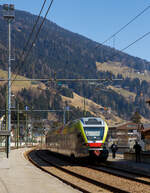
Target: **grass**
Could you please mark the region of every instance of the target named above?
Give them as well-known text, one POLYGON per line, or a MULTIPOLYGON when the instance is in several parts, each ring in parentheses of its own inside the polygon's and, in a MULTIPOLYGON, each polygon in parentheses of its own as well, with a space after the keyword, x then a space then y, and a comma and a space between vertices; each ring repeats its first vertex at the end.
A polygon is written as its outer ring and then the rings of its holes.
MULTIPOLYGON (((108 113, 102 113, 100 109, 104 108, 100 105, 99 105, 91 100, 86 98, 85 99, 85 110, 90 112, 90 113, 94 115, 92 116, 97 116, 103 118, 108 124, 109 125, 114 125, 117 121, 117 123, 121 123, 125 121, 119 117, 115 115, 114 114, 113 112, 109 114, 110 118, 106 120, 107 115, 108 117, 108 113)), ((75 93, 73 93, 73 98, 65 97, 67 96, 62 96, 62 98, 63 102, 67 101, 70 106, 73 106, 77 108, 78 107, 83 110, 84 110, 84 98, 80 96, 75 93)))
MULTIPOLYGON (((16 92, 22 90, 24 88, 28 89, 31 88, 36 88, 40 86, 41 88, 41 84, 40 82, 37 84, 32 84, 32 81, 13 81, 12 84, 12 92, 16 92)), ((3 79, 8 79, 8 72, 3 70, 0 70, 0 78, 3 79)), ((27 80, 27 78, 23 76, 18 75, 16 79, 27 80)), ((11 77, 12 81, 15 77, 15 74, 12 73, 11 77)), ((0 84, 1 85, 5 84, 7 81, 1 81, 0 84)))
POLYGON ((135 69, 124 66, 121 66, 121 63, 117 62, 113 62, 103 63, 96 62, 97 70, 100 71, 107 71, 111 72, 115 75, 122 74, 123 77, 126 78, 128 77, 132 79, 137 78, 141 80, 142 82, 142 80, 146 80, 146 81, 150 82, 150 72, 148 71, 143 72, 145 73, 136 72, 135 69))
POLYGON ((106 87, 109 88, 121 95, 127 100, 130 101, 134 101, 136 96, 136 94, 132 92, 130 92, 122 88, 118 88, 111 86, 106 87))

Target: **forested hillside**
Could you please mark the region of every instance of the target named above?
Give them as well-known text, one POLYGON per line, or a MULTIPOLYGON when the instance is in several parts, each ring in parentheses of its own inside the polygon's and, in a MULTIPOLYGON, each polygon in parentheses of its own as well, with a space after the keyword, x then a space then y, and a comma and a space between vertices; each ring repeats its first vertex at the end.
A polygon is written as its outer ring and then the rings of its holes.
MULTIPOLYGON (((54 106, 60 102, 59 96, 55 97, 51 97, 52 90, 59 91, 63 92, 64 95, 70 95, 74 91, 80 95, 91 99, 105 107, 109 107, 114 111, 116 111, 119 116, 129 120, 132 114, 137 110, 144 116, 149 118, 150 114, 149 108, 146 104, 145 101, 150 95, 149 83, 145 81, 141 81, 137 78, 133 79, 129 78, 124 78, 121 74, 115 75, 111 72, 103 72, 97 69, 96 62, 104 63, 110 61, 119 62, 121 66, 127 66, 140 72, 145 70, 150 71, 150 62, 134 57, 98 43, 80 35, 66 30, 47 20, 41 30, 40 33, 28 58, 22 61, 22 57, 21 54, 27 40, 37 17, 29 13, 21 11, 16 11, 15 16, 15 20, 12 26, 12 46, 14 47, 12 54, 15 58, 15 62, 12 63, 12 70, 15 74, 17 68, 13 68, 17 65, 20 66, 19 70, 19 74, 32 78, 50 78, 56 76, 56 78, 104 78, 108 79, 117 78, 123 79, 119 82, 115 81, 108 81, 101 82, 97 85, 93 85, 82 82, 64 82, 60 84, 67 84, 67 88, 66 91, 62 91, 57 84, 54 88, 50 90, 50 85, 47 85, 49 89, 46 94, 36 95, 39 97, 37 104, 34 104, 37 108, 57 108, 54 106), (124 96, 107 87, 109 85, 117 86, 118 84, 123 88, 135 93, 136 96, 134 101, 125 100, 124 96), (38 101, 44 101, 43 103, 38 101)), ((7 43, 8 39, 7 34, 7 24, 2 15, 2 9, 0 6, 0 68, 6 70, 7 70, 7 43)), ((20 94, 26 101, 26 98, 35 103, 34 96, 30 96, 31 91, 22 90, 20 94)), ((28 48, 25 51, 27 54, 28 48)))

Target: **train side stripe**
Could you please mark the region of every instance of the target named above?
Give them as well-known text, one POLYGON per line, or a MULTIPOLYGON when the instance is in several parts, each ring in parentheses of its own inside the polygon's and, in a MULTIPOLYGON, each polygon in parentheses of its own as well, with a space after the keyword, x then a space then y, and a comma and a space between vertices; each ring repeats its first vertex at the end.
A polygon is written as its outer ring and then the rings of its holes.
POLYGON ((106 123, 105 124, 104 135, 103 140, 103 144, 105 142, 107 135, 108 131, 108 127, 106 123))
POLYGON ((83 126, 80 120, 79 125, 80 123, 81 132, 84 138, 86 144, 87 142, 88 144, 88 141, 84 131, 83 126))

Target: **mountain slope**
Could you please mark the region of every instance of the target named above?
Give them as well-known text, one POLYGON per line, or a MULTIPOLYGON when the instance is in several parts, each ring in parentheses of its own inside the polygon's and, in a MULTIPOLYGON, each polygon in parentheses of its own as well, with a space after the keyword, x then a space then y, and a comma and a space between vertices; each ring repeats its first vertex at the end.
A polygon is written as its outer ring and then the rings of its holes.
MULTIPOLYGON (((47 20, 42 28, 34 47, 26 63, 21 66, 20 73, 25 74, 29 77, 34 77, 49 76, 54 70, 57 71, 57 77, 77 77, 81 76, 90 78, 91 77, 95 77, 97 72, 96 63, 97 61, 102 63, 109 60, 114 61, 118 61, 124 66, 129 66, 133 68, 141 70, 145 69, 150 70, 150 63, 144 60, 134 57, 128 55, 107 46, 104 46, 82 36, 64 29, 51 22, 47 20)), ((20 54, 31 31, 37 16, 31 14, 26 12, 20 11, 16 11, 15 15, 15 21, 12 26, 12 37, 15 34, 14 40, 15 38, 16 59, 15 63, 19 65, 20 61, 19 54, 20 54)), ((7 30, 7 25, 2 16, 2 11, 0 6, 0 31, 2 35, 0 37, 0 45, 1 43, 0 52, 5 50, 1 47, 7 48, 7 33, 5 33, 7 30)), ((2 68, 6 68, 6 62, 2 56, 0 66, 2 68)), ((6 57, 6 52, 2 54, 6 57)), ((14 72, 17 69, 13 69, 14 72)))
MULTIPOLYGON (((108 61, 111 61, 110 65, 113 66, 115 62, 120 64, 120 68, 129 68, 141 72, 146 71, 144 70, 150 71, 150 62, 129 55, 98 43, 80 35, 69 31, 62 28, 50 21, 46 20, 35 43, 33 48, 30 53, 29 57, 25 58, 25 62, 22 61, 20 56, 37 17, 27 12, 21 11, 16 11, 15 15, 15 20, 12 25, 12 48, 14 48, 11 55, 15 57, 15 61, 12 64, 12 70, 15 74, 17 71, 16 64, 19 68, 19 74, 31 78, 47 78, 54 77, 56 72, 56 78, 103 78, 116 77, 113 72, 108 70, 105 72, 97 68, 97 63, 103 63, 104 70, 108 61)), ((138 108, 142 115, 148 116, 150 111, 145 105, 144 102, 146 98, 150 93, 149 87, 149 83, 145 82, 140 82, 139 78, 131 80, 124 77, 120 84, 122 88, 128 87, 130 92, 135 94, 133 101, 128 101, 124 96, 120 96, 117 92, 110 89, 105 86, 105 89, 100 89, 100 91, 96 91, 96 86, 92 86, 86 83, 82 82, 67 83, 70 90, 75 92, 80 95, 95 101, 100 105, 110 107, 112 110, 117 112, 120 117, 130 118, 131 114, 138 108), (141 90, 144 95, 141 99, 141 90)), ((7 60, 8 56, 7 49, 7 42, 8 38, 6 33, 8 28, 7 23, 3 18, 2 13, 2 8, 0 5, 0 68, 7 71, 7 60)), ((27 55, 28 48, 25 52, 27 55)), ((118 76, 123 77, 122 75, 116 75, 118 76)), ((41 17, 40 22, 43 21, 41 17)))

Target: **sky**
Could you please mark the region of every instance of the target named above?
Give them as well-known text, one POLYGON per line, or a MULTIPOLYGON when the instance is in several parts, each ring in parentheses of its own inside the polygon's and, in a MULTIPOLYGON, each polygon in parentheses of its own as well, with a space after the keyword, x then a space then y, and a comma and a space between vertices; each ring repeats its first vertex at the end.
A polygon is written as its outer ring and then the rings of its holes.
MULTIPOLYGON (((112 35, 147 7, 150 6, 150 0, 54 0, 52 7, 47 17, 50 20, 60 26, 70 31, 77 33, 97 42, 100 43, 104 42, 106 39, 112 35)), ((150 31, 150 8, 134 21, 112 39, 104 44, 117 49, 120 50, 124 48, 134 41, 150 31)), ((150 34, 124 51, 125 52, 131 55, 150 61, 150 34)), ((16 9, 20 10, 24 10, 34 14, 38 15, 44 0, 0 0, 0 4, 10 3, 14 4, 16 9)), ((43 14, 44 15, 51 1, 52 0, 47 0, 43 14)))

